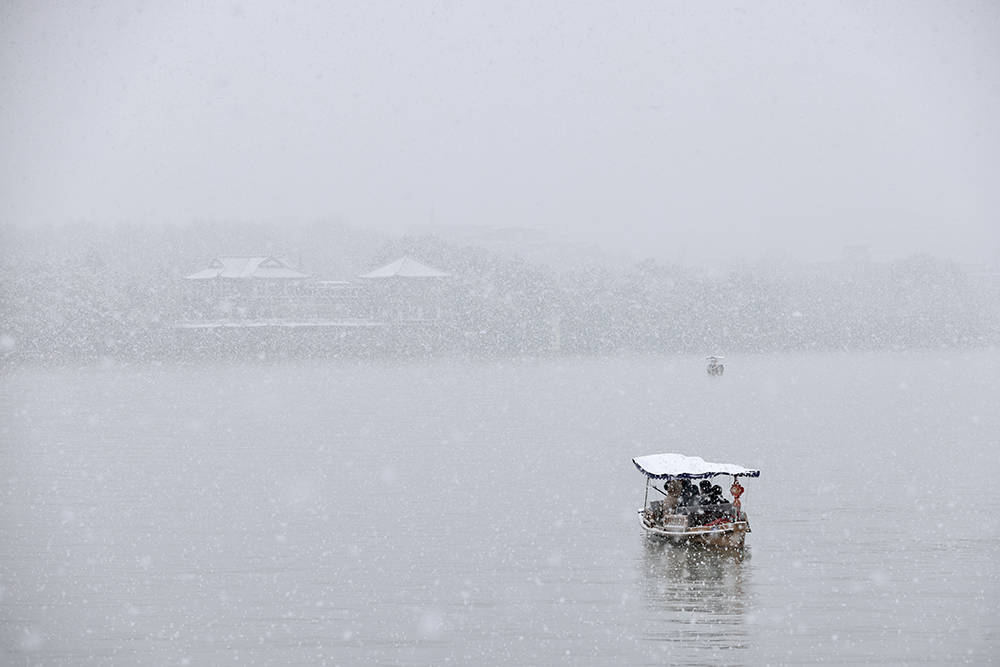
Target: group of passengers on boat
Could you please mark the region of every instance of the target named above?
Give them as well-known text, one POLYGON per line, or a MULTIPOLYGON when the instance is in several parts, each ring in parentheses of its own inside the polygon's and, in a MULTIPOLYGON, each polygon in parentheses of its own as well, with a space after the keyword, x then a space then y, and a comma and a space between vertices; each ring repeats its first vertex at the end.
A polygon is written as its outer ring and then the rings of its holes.
POLYGON ((686 516, 688 526, 707 525, 735 519, 734 505, 724 497, 721 487, 707 480, 702 480, 696 485, 687 479, 673 479, 666 483, 662 501, 651 503, 648 517, 652 523, 668 523, 667 517, 686 516))

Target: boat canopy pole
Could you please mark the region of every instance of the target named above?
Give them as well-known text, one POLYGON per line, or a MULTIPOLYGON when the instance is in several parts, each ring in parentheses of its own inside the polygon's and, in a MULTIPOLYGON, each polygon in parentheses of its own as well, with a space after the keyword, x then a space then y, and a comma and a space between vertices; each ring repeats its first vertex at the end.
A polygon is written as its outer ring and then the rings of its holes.
POLYGON ((648 499, 649 481, 649 477, 646 477, 646 484, 644 502, 644 509, 648 504, 648 499))

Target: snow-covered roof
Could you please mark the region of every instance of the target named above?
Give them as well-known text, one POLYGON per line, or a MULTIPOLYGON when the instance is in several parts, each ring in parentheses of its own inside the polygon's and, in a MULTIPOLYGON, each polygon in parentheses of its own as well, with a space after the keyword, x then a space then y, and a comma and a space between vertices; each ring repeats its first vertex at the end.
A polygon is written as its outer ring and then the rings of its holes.
POLYGON ((188 280, 203 280, 220 278, 227 279, 305 279, 308 275, 295 270, 282 260, 273 257, 263 256, 220 256, 213 260, 209 268, 203 270, 187 276, 188 280))
POLYGON ((633 462, 640 471, 652 478, 662 479, 685 478, 689 479, 708 478, 720 475, 728 475, 754 477, 760 476, 760 471, 729 463, 715 463, 707 462, 700 457, 671 453, 664 453, 633 458, 633 462))
POLYGON ((366 279, 373 279, 397 277, 414 278, 438 278, 449 277, 450 274, 422 263, 408 256, 405 256, 393 262, 360 276, 366 279))

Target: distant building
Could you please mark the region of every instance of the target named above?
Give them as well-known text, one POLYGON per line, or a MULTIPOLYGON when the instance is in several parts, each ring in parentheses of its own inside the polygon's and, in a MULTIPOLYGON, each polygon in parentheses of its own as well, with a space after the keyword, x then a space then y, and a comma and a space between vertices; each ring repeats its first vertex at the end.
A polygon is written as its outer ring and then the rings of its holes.
POLYGON ((443 314, 443 306, 446 299, 446 280, 451 274, 418 261, 408 256, 404 257, 359 276, 369 286, 373 316, 389 323, 424 323, 441 322, 443 314))
POLYGON ((219 256, 214 259, 207 268, 184 277, 189 286, 187 293, 188 316, 202 319, 209 318, 264 319, 296 316, 301 308, 301 288, 310 276, 293 268, 286 260, 271 256, 219 256))
POLYGON ((201 281, 206 280, 224 281, 233 280, 237 281, 254 280, 279 281, 298 280, 308 279, 309 275, 293 269, 285 260, 269 256, 219 256, 210 263, 209 267, 193 274, 186 276, 187 280, 201 281))
POLYGON ((397 260, 358 277, 369 280, 401 278, 449 278, 451 274, 422 263, 408 256, 405 256, 397 260))
MULTIPOLYGON (((273 347, 281 347, 283 340, 301 345, 303 336, 309 336, 312 347, 355 345, 401 348, 429 348, 441 341, 441 329, 448 300, 447 279, 451 274, 406 256, 361 275, 354 281, 317 279, 298 270, 285 260, 269 256, 219 256, 206 268, 185 276, 185 318, 176 328, 194 335, 198 332, 258 332, 273 347)), ((254 341, 243 337, 242 343, 254 341)))

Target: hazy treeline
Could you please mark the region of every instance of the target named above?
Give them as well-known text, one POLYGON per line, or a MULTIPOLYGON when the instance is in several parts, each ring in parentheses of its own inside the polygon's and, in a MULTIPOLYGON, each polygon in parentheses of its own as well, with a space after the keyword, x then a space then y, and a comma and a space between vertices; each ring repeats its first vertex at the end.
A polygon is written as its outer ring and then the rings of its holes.
POLYGON ((852 264, 782 266, 748 265, 709 275, 646 261, 630 268, 622 276, 604 281, 582 272, 563 280, 564 294, 573 294, 566 302, 568 346, 588 350, 620 347, 647 350, 664 349, 688 352, 764 351, 788 349, 872 349, 929 347, 973 347, 997 344, 1000 313, 997 290, 977 287, 969 275, 953 263, 926 256, 915 256, 886 265, 852 264))
POLYGON ((884 264, 859 261, 824 264, 748 263, 712 271, 646 260, 627 267, 584 265, 550 267, 475 247, 454 247, 434 237, 387 239, 332 222, 307 225, 200 224, 186 227, 78 226, 24 230, 2 229, 5 252, 0 263, 0 347, 8 358, 64 359, 101 357, 156 358, 175 353, 171 327, 182 317, 181 278, 222 254, 271 254, 287 258, 318 277, 346 279, 406 253, 454 274, 444 295, 443 348, 483 354, 515 354, 559 350, 569 353, 610 353, 624 350, 716 353, 797 349, 871 349, 929 347, 976 347, 1000 344, 1000 291, 996 271, 963 268, 945 259, 919 255, 884 264))
POLYGON ((517 258, 501 257, 480 249, 451 247, 434 238, 398 240, 382 249, 384 260, 406 251, 454 271, 470 306, 467 322, 490 334, 486 348, 508 351, 542 349, 551 342, 551 323, 558 320, 562 351, 601 354, 620 350, 690 352, 763 351, 797 349, 895 349, 929 347, 976 347, 1000 344, 1000 272, 971 272, 950 261, 919 254, 884 265, 858 260, 823 264, 759 262, 710 271, 647 260, 616 269, 605 266, 563 266, 559 269, 528 264, 517 258))

